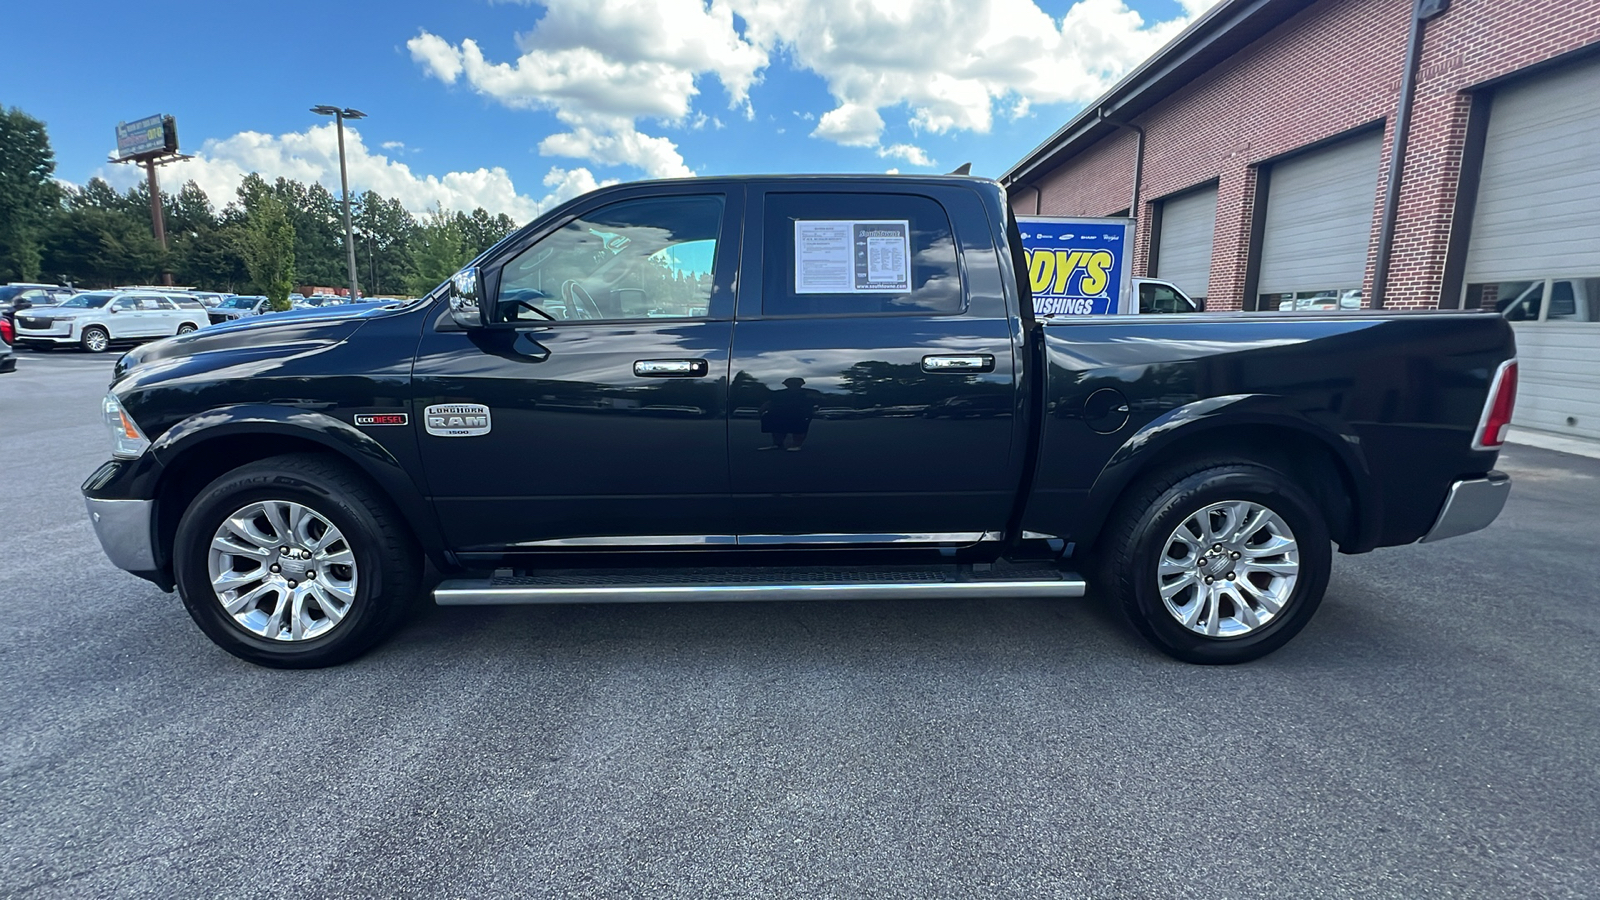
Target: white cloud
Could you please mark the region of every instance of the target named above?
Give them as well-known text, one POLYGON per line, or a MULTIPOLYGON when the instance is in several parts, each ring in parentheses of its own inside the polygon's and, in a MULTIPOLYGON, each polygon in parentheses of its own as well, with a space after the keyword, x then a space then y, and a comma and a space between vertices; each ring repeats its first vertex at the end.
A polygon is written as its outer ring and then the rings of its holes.
POLYGON ((815 136, 823 137, 846 146, 875 146, 884 127, 884 121, 874 107, 849 103, 844 103, 839 107, 824 114, 813 132, 815 136))
POLYGON ((1012 115, 1026 114, 1029 104, 1089 101, 1173 36, 1214 0, 1182 0, 1186 16, 1149 24, 1121 0, 1078 0, 1057 20, 1030 0, 896 0, 872 5, 850 0, 729 0, 746 23, 745 37, 770 52, 783 47, 796 65, 823 76, 838 106, 823 116, 814 134, 850 146, 876 146, 882 131, 878 110, 905 105, 913 128, 937 133, 990 130, 996 103, 1005 103, 1012 115))
POLYGON ((383 149, 395 152, 403 151, 407 149, 403 141, 394 140, 384 142, 379 146, 383 149))
POLYGON ((537 146, 542 155, 581 158, 604 164, 627 164, 643 170, 654 177, 688 177, 695 173, 685 165, 674 143, 667 138, 647 136, 630 127, 596 131, 586 126, 579 126, 571 132, 549 135, 537 146))
MULTIPOLYGON (((420 176, 405 164, 368 150, 357 128, 346 125, 346 154, 352 193, 371 189, 386 197, 395 198, 416 214, 437 207, 466 211, 480 206, 492 213, 506 213, 519 222, 527 222, 546 209, 598 186, 589 170, 553 167, 543 180, 549 192, 540 199, 518 193, 509 172, 498 167, 420 176)), ((219 207, 235 199, 237 188, 247 173, 256 172, 269 180, 284 177, 307 183, 318 182, 337 195, 340 189, 337 138, 334 122, 276 136, 246 131, 228 138, 206 140, 194 158, 161 168, 164 189, 172 190, 193 179, 219 207)), ((94 174, 124 189, 143 177, 134 167, 108 164, 94 174)))
POLYGON ((726 90, 732 106, 748 108, 748 93, 768 59, 765 51, 742 39, 735 31, 732 10, 718 1, 708 6, 699 0, 552 0, 532 31, 518 35, 519 57, 513 62, 490 62, 476 41, 467 38, 457 46, 425 30, 406 44, 414 60, 446 85, 463 78, 475 91, 511 107, 550 109, 572 132, 550 136, 539 144, 542 153, 577 157, 604 164, 629 164, 659 178, 693 174, 670 140, 641 134, 635 126, 640 118, 681 125, 687 122, 701 75, 714 74, 726 90))
POLYGON ((906 143, 901 143, 884 147, 880 147, 877 152, 880 157, 898 157, 915 166, 928 167, 936 165, 935 161, 931 159, 923 149, 914 145, 906 143))
POLYGON ((466 83, 471 89, 510 107, 548 109, 571 130, 540 142, 544 153, 637 167, 652 175, 680 175, 690 170, 673 142, 638 131, 641 120, 677 126, 698 121, 693 107, 703 81, 712 75, 723 85, 731 105, 753 119, 750 93, 775 54, 823 78, 836 105, 818 118, 813 136, 898 157, 905 153, 882 145, 885 110, 905 109, 905 122, 918 132, 988 132, 997 109, 1015 119, 1039 104, 1085 102, 1097 96, 1217 0, 1180 0, 1182 16, 1150 23, 1120 0, 1076 0, 1057 18, 1031 0, 702 0, 547 0, 543 16, 517 38, 520 55, 512 61, 491 61, 472 38, 453 43, 424 29, 406 44, 415 62, 444 84, 466 83))

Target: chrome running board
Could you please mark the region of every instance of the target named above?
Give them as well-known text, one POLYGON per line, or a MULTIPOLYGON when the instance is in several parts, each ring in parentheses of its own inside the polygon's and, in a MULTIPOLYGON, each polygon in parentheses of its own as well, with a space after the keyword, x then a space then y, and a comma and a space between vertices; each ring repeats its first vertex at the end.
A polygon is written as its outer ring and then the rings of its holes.
POLYGON ((554 572, 535 576, 499 576, 483 579, 453 579, 442 582, 433 592, 437 605, 479 605, 596 603, 917 599, 922 600, 970 598, 980 599, 1075 598, 1084 596, 1087 584, 1075 574, 1030 569, 1025 576, 991 577, 951 566, 947 569, 896 570, 830 569, 809 570, 595 571, 554 572))

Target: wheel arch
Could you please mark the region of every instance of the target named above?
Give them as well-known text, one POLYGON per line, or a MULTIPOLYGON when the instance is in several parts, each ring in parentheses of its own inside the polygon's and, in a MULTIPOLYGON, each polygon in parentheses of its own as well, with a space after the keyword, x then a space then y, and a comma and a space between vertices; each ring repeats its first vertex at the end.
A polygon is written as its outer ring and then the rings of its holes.
POLYGON ((182 420, 160 436, 149 449, 163 465, 154 489, 156 542, 162 567, 170 571, 173 543, 182 514, 205 486, 226 472, 255 461, 291 453, 317 453, 339 458, 357 469, 394 503, 414 537, 437 566, 450 564, 434 515, 421 491, 397 459, 377 441, 344 422, 323 413, 292 407, 252 405, 213 409, 182 420))
POLYGON ((1310 493, 1324 513, 1330 534, 1344 553, 1362 553, 1375 547, 1382 517, 1381 493, 1361 451, 1359 438, 1343 423, 1318 421, 1273 407, 1277 398, 1254 394, 1203 401, 1175 409, 1142 427, 1120 447, 1102 469, 1091 488, 1085 510, 1083 534, 1099 534, 1119 502, 1140 479, 1184 459, 1227 457, 1267 464, 1292 477, 1310 493))

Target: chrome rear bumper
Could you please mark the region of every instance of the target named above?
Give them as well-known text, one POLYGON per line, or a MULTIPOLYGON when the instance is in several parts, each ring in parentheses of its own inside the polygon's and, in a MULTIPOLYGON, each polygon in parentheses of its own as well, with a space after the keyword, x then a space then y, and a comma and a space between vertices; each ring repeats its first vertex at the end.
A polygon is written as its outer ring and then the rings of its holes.
POLYGON ((1431 542, 1465 534, 1485 528, 1495 520, 1503 509, 1510 492, 1511 480, 1504 472, 1492 471, 1483 478, 1459 481, 1452 485, 1443 507, 1431 529, 1418 542, 1431 542))

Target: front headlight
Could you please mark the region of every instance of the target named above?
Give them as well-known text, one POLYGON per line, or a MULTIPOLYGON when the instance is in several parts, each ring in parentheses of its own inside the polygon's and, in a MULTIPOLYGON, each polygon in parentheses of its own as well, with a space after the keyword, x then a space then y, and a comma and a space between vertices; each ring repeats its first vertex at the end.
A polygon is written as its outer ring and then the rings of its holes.
POLYGON ((105 422, 113 436, 113 457, 121 459, 135 459, 142 455, 149 446, 150 442, 122 406, 114 393, 108 393, 103 402, 103 410, 105 422))

